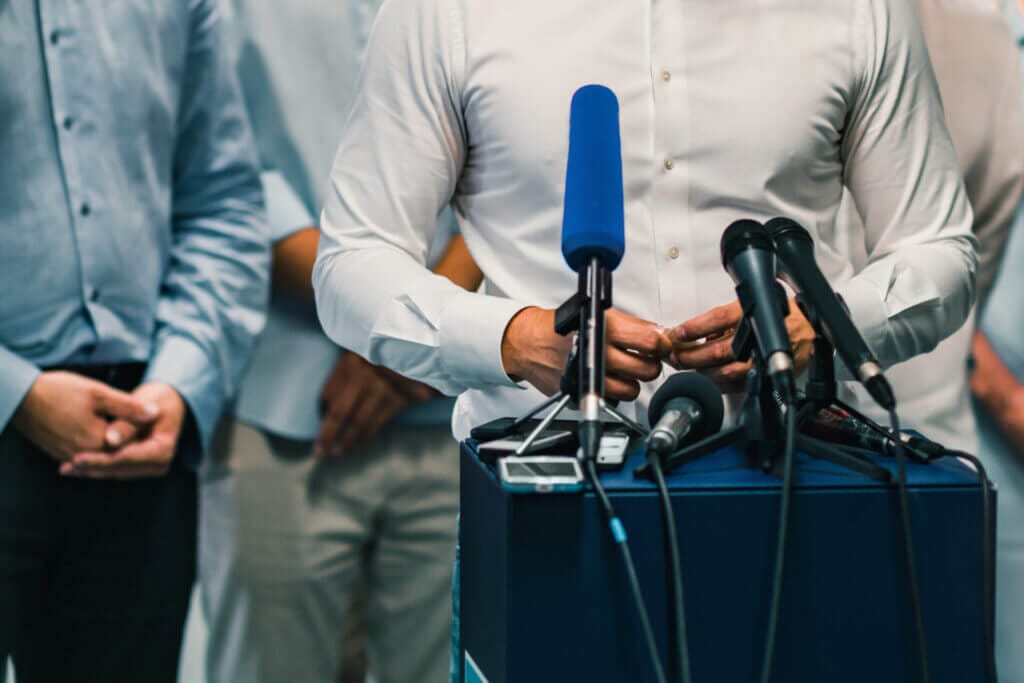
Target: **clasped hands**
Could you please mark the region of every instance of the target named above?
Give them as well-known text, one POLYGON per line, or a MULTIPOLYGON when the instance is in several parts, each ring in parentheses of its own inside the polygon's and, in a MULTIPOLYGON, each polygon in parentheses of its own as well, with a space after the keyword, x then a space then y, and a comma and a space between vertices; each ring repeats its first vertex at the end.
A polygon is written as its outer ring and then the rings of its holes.
MULTIPOLYGON (((667 363, 678 370, 696 370, 714 381, 725 394, 744 391, 751 361, 739 361, 733 356, 732 343, 743 313, 736 301, 712 309, 673 328, 667 328, 614 309, 609 310, 606 317, 606 397, 622 401, 633 401, 639 395, 641 383, 655 380, 662 373, 662 364, 667 363)), ((528 382, 547 395, 556 393, 570 350, 571 340, 554 332, 554 310, 531 307, 518 312, 507 326, 502 342, 502 358, 506 372, 514 379, 528 382)), ((793 346, 795 367, 798 373, 806 367, 813 351, 814 329, 792 300, 786 323, 793 346)))
POLYGON ((144 383, 130 393, 120 391, 100 382, 68 372, 53 371, 41 373, 12 417, 12 424, 26 439, 59 463, 59 470, 62 475, 98 479, 133 479, 162 476, 169 471, 186 413, 185 403, 176 390, 167 384, 159 382, 144 383))

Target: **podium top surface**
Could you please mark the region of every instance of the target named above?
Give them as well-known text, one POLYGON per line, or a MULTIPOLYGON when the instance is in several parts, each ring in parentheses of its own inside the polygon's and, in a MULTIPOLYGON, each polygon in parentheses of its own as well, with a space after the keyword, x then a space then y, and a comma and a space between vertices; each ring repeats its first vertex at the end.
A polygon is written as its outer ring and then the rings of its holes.
MULTIPOLYGON (((778 489, 781 485, 780 479, 753 465, 745 453, 738 449, 730 447, 713 453, 693 462, 688 463, 666 476, 669 488, 675 490, 700 491, 715 491, 765 489, 778 489)), ((890 486, 870 479, 861 474, 830 463, 814 459, 798 451, 794 471, 794 486, 799 488, 836 489, 878 489, 890 486)), ((923 464, 908 460, 906 468, 908 486, 915 488, 978 487, 979 481, 974 469, 956 458, 944 458, 929 464, 923 464)), ((642 443, 631 449, 624 467, 620 471, 602 473, 602 481, 608 491, 646 493, 656 490, 652 481, 635 476, 634 470, 647 462, 642 443)), ((868 457, 874 462, 892 471, 895 479, 897 464, 894 458, 880 455, 868 457)), ((463 443, 463 447, 475 455, 475 443, 471 440, 463 443)), ((496 476, 494 470, 477 458, 477 463, 496 476)))

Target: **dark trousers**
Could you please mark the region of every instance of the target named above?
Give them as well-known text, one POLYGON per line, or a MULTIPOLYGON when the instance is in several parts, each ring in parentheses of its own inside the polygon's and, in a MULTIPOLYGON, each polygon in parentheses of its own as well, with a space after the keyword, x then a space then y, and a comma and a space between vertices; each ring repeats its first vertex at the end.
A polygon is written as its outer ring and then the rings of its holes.
POLYGON ((127 682, 174 683, 196 560, 197 499, 195 475, 176 462, 167 477, 129 482, 75 479, 59 476, 57 463, 9 428, 0 435, 0 667, 7 653, 12 656, 18 683, 127 682))

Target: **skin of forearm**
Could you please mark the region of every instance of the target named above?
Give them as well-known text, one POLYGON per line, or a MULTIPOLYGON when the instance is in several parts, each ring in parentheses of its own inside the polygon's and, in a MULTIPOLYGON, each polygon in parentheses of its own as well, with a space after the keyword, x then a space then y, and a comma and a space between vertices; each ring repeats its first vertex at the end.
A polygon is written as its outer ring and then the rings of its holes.
MULTIPOLYGON (((313 303, 312 273, 316 258, 320 232, 315 228, 311 227, 299 231, 280 240, 273 247, 272 283, 275 289, 299 296, 313 303)), ((460 287, 472 291, 478 289, 484 276, 473 259, 461 235, 456 235, 451 242, 435 267, 434 272, 445 277, 460 287)))

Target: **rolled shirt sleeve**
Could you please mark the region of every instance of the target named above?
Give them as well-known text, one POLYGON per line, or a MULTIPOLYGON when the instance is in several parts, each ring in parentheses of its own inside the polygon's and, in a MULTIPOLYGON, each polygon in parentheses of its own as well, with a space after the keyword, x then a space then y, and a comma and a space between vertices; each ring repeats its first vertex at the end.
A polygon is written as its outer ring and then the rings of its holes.
POLYGON ((193 417, 199 444, 183 446, 183 455, 192 466, 202 457, 226 403, 235 393, 255 338, 264 324, 269 274, 269 239, 264 212, 258 162, 242 99, 222 31, 216 0, 192 0, 192 22, 178 122, 178 139, 173 168, 172 247, 158 305, 154 350, 145 380, 168 382, 182 395, 193 417))
POLYGON ((860 79, 842 144, 846 182, 864 222, 867 265, 851 279, 837 288, 882 365, 889 366, 930 350, 965 323, 973 303, 977 264, 976 241, 971 230, 973 218, 945 122, 937 87, 921 30, 907 0, 871 0, 849 4, 856 15, 851 25, 855 34, 854 68, 860 79))
POLYGON ((20 404, 40 374, 40 369, 33 364, 0 345, 0 430, 7 425, 20 404))
POLYGON ((351 114, 336 157, 321 223, 322 236, 314 276, 318 315, 327 334, 341 346, 453 396, 471 388, 515 385, 503 369, 500 348, 506 324, 525 305, 508 299, 468 292, 424 267, 429 244, 437 227, 437 216, 451 198, 467 154, 466 133, 459 105, 459 81, 465 58, 461 21, 456 3, 446 0, 395 0, 384 5, 374 25, 351 114))

